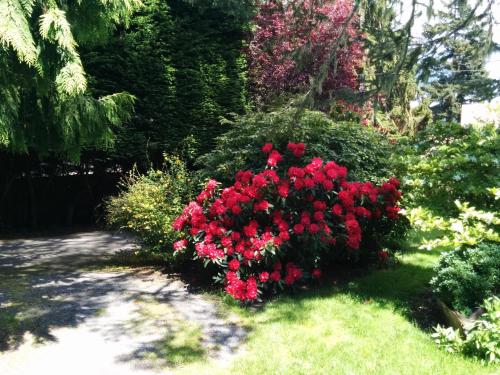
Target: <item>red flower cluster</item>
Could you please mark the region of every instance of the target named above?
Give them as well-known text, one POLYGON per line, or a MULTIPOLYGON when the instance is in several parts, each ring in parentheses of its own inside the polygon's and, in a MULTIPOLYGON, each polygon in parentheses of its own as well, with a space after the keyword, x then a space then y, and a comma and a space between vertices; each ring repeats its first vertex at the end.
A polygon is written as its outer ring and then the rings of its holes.
POLYGON ((283 156, 269 142, 261 148, 267 156, 267 168, 259 173, 248 171, 237 171, 233 186, 221 188, 216 181, 210 180, 195 201, 189 203, 173 224, 174 229, 184 232, 184 238, 174 243, 174 250, 178 252, 187 249, 188 241, 193 244, 195 258, 208 259, 223 269, 219 279, 224 280, 226 291, 238 300, 251 301, 257 298, 261 290, 279 285, 291 285, 309 275, 316 278, 321 277, 321 270, 317 267, 320 251, 311 258, 311 273, 303 273, 307 265, 293 263, 290 249, 312 241, 325 251, 356 250, 362 245, 363 227, 381 220, 393 220, 398 218, 399 181, 393 178, 379 187, 370 183, 347 182, 347 169, 331 161, 325 162, 319 158, 313 158, 304 166, 295 165, 296 160, 304 155, 305 144, 290 142, 283 156), (284 270, 281 262, 287 260, 284 270))

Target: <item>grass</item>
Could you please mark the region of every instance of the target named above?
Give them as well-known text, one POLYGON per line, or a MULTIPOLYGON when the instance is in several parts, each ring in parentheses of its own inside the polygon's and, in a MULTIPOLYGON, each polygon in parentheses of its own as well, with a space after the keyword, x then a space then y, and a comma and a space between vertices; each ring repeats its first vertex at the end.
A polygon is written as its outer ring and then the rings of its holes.
POLYGON ((230 308, 238 313, 252 329, 243 352, 234 359, 230 368, 208 367, 204 365, 181 369, 183 373, 280 374, 451 374, 499 374, 499 368, 483 366, 477 361, 454 354, 449 354, 437 347, 427 332, 417 325, 411 315, 415 297, 424 292, 432 275, 432 269, 439 256, 438 252, 430 253, 417 252, 403 256, 400 265, 392 269, 374 272, 343 287, 328 286, 282 298, 269 303, 261 310, 256 312, 231 304, 230 308))
POLYGON ((159 369, 167 367, 176 367, 204 360, 207 355, 207 350, 202 344, 202 333, 201 326, 196 323, 188 321, 178 312, 167 304, 161 303, 155 300, 150 299, 143 299, 138 302, 139 306, 139 317, 130 321, 132 327, 140 333, 143 329, 143 325, 144 321, 158 320, 163 319, 166 323, 163 328, 167 330, 162 338, 153 343, 152 347, 146 352, 137 356, 149 364, 156 364, 154 367, 159 369))

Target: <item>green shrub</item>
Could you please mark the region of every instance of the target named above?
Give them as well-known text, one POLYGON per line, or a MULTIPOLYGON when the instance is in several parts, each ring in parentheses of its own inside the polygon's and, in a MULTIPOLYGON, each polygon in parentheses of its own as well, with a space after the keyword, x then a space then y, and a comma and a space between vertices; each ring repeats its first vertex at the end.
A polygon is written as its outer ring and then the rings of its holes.
POLYGON ((489 210, 498 209, 500 201, 488 199, 488 189, 500 186, 500 140, 498 136, 498 130, 491 126, 474 127, 466 128, 454 123, 437 123, 430 126, 420 133, 409 146, 402 158, 402 166, 405 170, 406 178, 403 179, 403 190, 408 191, 405 198, 406 205, 411 207, 424 206, 446 216, 454 216, 457 212, 454 201, 466 201, 480 209, 489 210))
POLYGON ((420 207, 405 210, 405 215, 414 226, 419 229, 422 239, 419 248, 425 250, 430 250, 438 248, 455 249, 465 246, 473 246, 483 242, 500 242, 500 217, 494 212, 478 210, 474 207, 470 207, 467 202, 462 203, 456 200, 455 204, 459 212, 458 217, 454 218, 446 218, 434 215, 428 208, 420 207))
POLYGON ((285 149, 288 142, 302 142, 308 145, 305 157, 310 158, 316 156, 326 160, 332 160, 341 165, 345 166, 349 171, 349 181, 369 181, 378 183, 394 175, 394 170, 392 153, 394 149, 386 137, 370 127, 365 127, 355 123, 335 123, 324 114, 320 112, 306 111, 297 119, 295 109, 286 109, 281 111, 266 113, 252 113, 244 116, 238 117, 233 121, 225 121, 225 126, 229 125, 228 131, 216 139, 216 147, 210 152, 198 159, 198 165, 202 168, 201 173, 204 178, 212 178, 225 183, 231 183, 233 177, 238 170, 248 170, 257 171, 260 165, 261 154, 260 147, 269 141, 279 149, 285 149))
POLYGON ((477 357, 483 362, 496 364, 500 363, 500 298, 494 296, 484 301, 483 306, 484 311, 483 315, 465 330, 464 338, 461 337, 459 331, 451 328, 445 328, 438 325, 435 329, 433 337, 437 343, 449 352, 460 352, 465 355, 477 357))
POLYGON ((139 174, 136 170, 132 170, 121 182, 121 191, 118 196, 110 198, 106 203, 106 220, 108 224, 137 236, 149 251, 171 254, 163 251, 166 247, 170 247, 176 237, 171 226, 172 221, 181 213, 185 203, 190 200, 192 186, 184 163, 175 157, 166 160, 164 170, 151 170, 145 175, 139 174))
POLYGON ((443 255, 435 269, 436 275, 431 281, 431 285, 435 294, 451 307, 460 311, 465 314, 471 313, 473 309, 477 308, 485 298, 497 294, 500 290, 500 244, 496 243, 483 243, 471 248, 462 248, 443 255))

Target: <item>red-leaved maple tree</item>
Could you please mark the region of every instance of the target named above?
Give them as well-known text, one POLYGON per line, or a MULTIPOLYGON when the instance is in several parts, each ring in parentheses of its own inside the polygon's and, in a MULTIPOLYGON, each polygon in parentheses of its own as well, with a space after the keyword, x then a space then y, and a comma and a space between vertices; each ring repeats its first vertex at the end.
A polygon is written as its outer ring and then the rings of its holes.
POLYGON ((350 18, 353 7, 353 0, 307 0, 293 1, 271 0, 260 4, 258 13, 254 20, 255 26, 253 37, 248 49, 250 75, 255 96, 261 104, 270 103, 278 94, 302 92, 308 88, 313 78, 318 76, 321 68, 328 60, 329 56, 335 51, 335 58, 327 67, 327 73, 321 87, 323 96, 333 96, 346 89, 355 91, 359 89, 358 73, 363 63, 364 53, 360 38, 359 17, 356 13, 350 18))

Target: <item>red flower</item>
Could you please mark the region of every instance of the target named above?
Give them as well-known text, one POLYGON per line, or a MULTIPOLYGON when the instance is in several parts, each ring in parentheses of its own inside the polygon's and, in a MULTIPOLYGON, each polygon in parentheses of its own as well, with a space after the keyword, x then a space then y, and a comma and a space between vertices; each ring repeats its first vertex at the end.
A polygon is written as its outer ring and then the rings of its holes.
POLYGON ((288 182, 284 182, 280 184, 277 189, 278 193, 278 195, 284 198, 288 197, 289 193, 289 184, 288 182))
POLYGON ((251 171, 241 171, 241 170, 236 173, 235 178, 236 181, 241 183, 245 185, 250 184, 248 183, 252 180, 253 174, 251 171))
POLYGON ((371 212, 364 207, 360 206, 359 206, 355 208, 355 211, 356 215, 367 218, 370 218, 372 214, 371 213, 371 212))
POLYGON ((265 177, 263 175, 259 174, 253 177, 252 183, 254 187, 259 188, 265 187, 267 185, 267 181, 265 177))
POLYGON ((288 232, 286 231, 284 231, 279 233, 279 238, 284 241, 288 241, 290 238, 290 236, 288 232))
POLYGON ((301 190, 304 186, 304 179, 300 178, 296 178, 294 182, 294 186, 295 190, 301 190))
POLYGON ((291 262, 288 262, 286 266, 286 271, 285 282, 288 286, 289 285, 293 284, 294 282, 302 277, 302 270, 296 266, 291 262))
POLYGON ((232 259, 228 264, 229 269, 233 271, 237 271, 238 270, 240 266, 240 262, 236 259, 232 259))
POLYGON ((185 249, 187 247, 188 241, 185 239, 184 239, 174 242, 173 247, 174 251, 177 251, 185 249))
POLYGON ((286 285, 290 285, 289 286, 293 284, 295 280, 291 274, 288 274, 286 275, 284 280, 286 285))
POLYGON ((324 219, 324 215, 323 212, 319 211, 315 211, 313 216, 316 221, 319 222, 323 220, 324 219))
POLYGON ((319 227, 317 224, 314 223, 309 226, 309 233, 314 234, 318 233, 320 228, 319 227))
POLYGON ((343 213, 343 209, 341 205, 337 204, 335 204, 332 208, 332 213, 337 216, 341 216, 343 213))
POLYGON ((302 157, 304 154, 305 148, 305 144, 303 143, 295 143, 289 142, 287 146, 288 149, 292 152, 295 157, 302 157))
POLYGON ((384 261, 388 259, 389 255, 390 255, 389 252, 385 251, 386 250, 382 250, 378 252, 378 255, 380 259, 384 261))
POLYGON ((263 174, 267 179, 275 184, 279 182, 280 180, 278 175, 275 170, 266 170, 262 172, 262 176, 263 174))
POLYGON ((389 183, 396 187, 397 189, 400 185, 400 181, 397 178, 393 177, 391 177, 388 182, 389 183))
POLYGON ((235 205, 231 207, 231 212, 235 215, 240 215, 241 211, 242 211, 241 207, 239 205, 235 205))
POLYGON ((276 247, 280 247, 281 246, 283 241, 280 239, 282 238, 276 237, 274 238, 273 239, 273 243, 276 247))
POLYGON ((386 206, 385 209, 387 218, 392 219, 394 220, 399 218, 398 214, 400 210, 400 208, 396 206, 386 206))
POLYGON ((304 179, 304 186, 307 188, 313 188, 315 185, 315 183, 313 179, 308 177, 307 177, 305 178, 304 179))
POLYGON ((270 153, 267 163, 268 166, 273 167, 277 165, 282 159, 282 157, 280 153, 278 151, 274 150, 270 153))
POLYGON ((245 259, 250 260, 254 259, 254 257, 255 255, 253 250, 252 250, 249 249, 244 251, 243 255, 245 259))
POLYGON ((255 237, 257 233, 258 223, 254 220, 252 220, 249 224, 249 225, 243 227, 243 231, 246 236, 249 237, 255 237))
POLYGON ((324 189, 327 191, 331 191, 334 187, 334 186, 333 182, 329 180, 325 180, 322 184, 324 189))
POLYGON ((175 219, 172 225, 172 227, 175 231, 179 231, 182 230, 186 223, 186 218, 182 215, 175 219))
POLYGON ((264 271, 259 274, 259 281, 263 283, 267 282, 269 278, 269 273, 264 271))
POLYGON ((313 206, 314 210, 318 211, 322 211, 326 210, 327 206, 326 202, 317 200, 313 202, 313 206))
POLYGON ((275 271, 273 271, 270 275, 270 277, 273 281, 278 282, 281 280, 281 275, 279 271, 277 270, 275 271))
POLYGON ((304 225, 300 224, 296 224, 295 226, 294 224, 293 230, 295 234, 301 234, 303 233, 305 228, 304 229, 304 225))
POLYGON ((345 224, 348 237, 347 242, 347 246, 353 249, 358 249, 360 244, 361 238, 361 229, 358 222, 354 219, 350 219, 352 220, 346 220, 345 224))
POLYGON ((320 278, 322 274, 321 270, 317 268, 315 268, 314 270, 313 268, 311 275, 312 273, 312 277, 316 278, 320 278))
POLYGON ((254 203, 254 212, 265 211, 269 208, 269 205, 268 201, 264 200, 263 201, 259 201, 254 203))
POLYGON ((262 148, 262 152, 263 152, 267 154, 269 154, 273 149, 273 144, 271 143, 266 143, 262 148))
POLYGON ((218 184, 217 180, 211 179, 207 182, 206 189, 207 191, 211 191, 215 190, 218 184))
POLYGON ((311 222, 310 217, 310 216, 309 212, 304 212, 301 216, 301 224, 302 224, 307 227, 308 226, 309 226, 311 222))
POLYGON ((246 293, 245 295, 246 299, 251 301, 256 299, 258 294, 257 283, 255 277, 249 277, 246 284, 246 293))
POLYGON ((288 169, 288 173, 289 177, 295 177, 302 178, 305 176, 305 172, 302 168, 296 167, 291 167, 288 169))
POLYGON ((346 209, 349 209, 354 207, 354 200, 350 192, 345 190, 343 190, 339 192, 338 196, 343 205, 346 209))
POLYGON ((223 237, 221 240, 221 245, 226 248, 232 246, 232 241, 230 237, 223 237))

